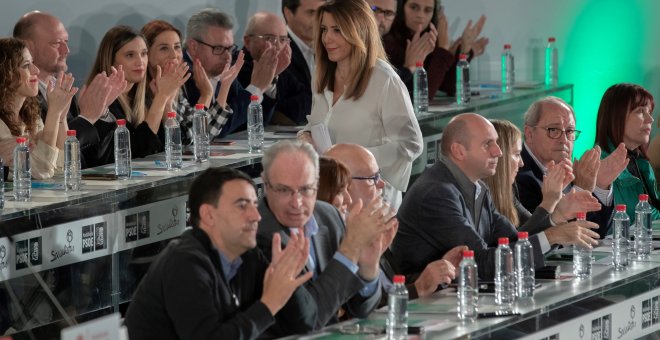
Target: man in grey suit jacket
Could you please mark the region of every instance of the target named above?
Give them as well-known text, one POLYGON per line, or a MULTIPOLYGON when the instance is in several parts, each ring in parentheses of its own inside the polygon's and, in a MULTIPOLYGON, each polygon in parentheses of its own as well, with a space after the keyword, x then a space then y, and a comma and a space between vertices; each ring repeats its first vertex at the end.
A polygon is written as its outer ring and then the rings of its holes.
MULTIPOLYGON (((419 273, 426 264, 440 258, 448 251, 458 245, 466 245, 474 251, 481 279, 492 280, 494 276, 495 251, 498 238, 505 237, 517 242, 517 229, 496 210, 486 184, 480 180, 494 174, 498 159, 503 154, 497 144, 497 133, 490 122, 478 114, 469 113, 460 115, 452 119, 443 132, 441 161, 424 172, 407 193, 398 214, 400 225, 398 234, 392 246, 392 251, 400 263, 400 268, 405 274, 419 273)), ((578 244, 588 247, 598 244, 598 234, 588 229, 598 227, 595 223, 585 222, 579 225, 574 223, 552 226, 530 237, 533 246, 536 266, 543 266, 543 254, 554 244, 578 244)), ((524 225, 520 230, 528 231, 524 225)))
POLYGON ((337 312, 344 303, 352 316, 365 317, 378 305, 381 296, 379 279, 379 262, 382 252, 389 246, 396 230, 396 222, 388 206, 378 199, 363 207, 360 203, 350 211, 346 227, 339 213, 332 205, 316 200, 316 192, 318 177, 318 156, 311 145, 301 142, 284 141, 276 144, 266 151, 263 158, 264 170, 262 174, 266 190, 265 198, 260 202, 259 209, 262 219, 259 225, 257 244, 269 255, 274 233, 280 233, 283 245, 287 242, 291 233, 304 233, 310 240, 310 254, 306 270, 313 272, 313 279, 305 285, 318 305, 317 321, 319 328, 335 320, 337 312))

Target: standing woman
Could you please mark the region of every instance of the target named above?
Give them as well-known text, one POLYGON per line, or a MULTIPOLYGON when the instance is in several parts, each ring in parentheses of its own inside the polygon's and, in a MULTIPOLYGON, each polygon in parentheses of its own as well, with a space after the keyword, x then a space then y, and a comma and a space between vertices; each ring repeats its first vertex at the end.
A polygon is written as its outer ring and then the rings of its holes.
MULTIPOLYGON (((96 59, 87 82, 89 85, 95 75, 102 72, 112 74, 112 69, 122 67, 128 84, 125 90, 109 107, 109 112, 100 119, 95 124, 101 138, 107 140, 114 140, 113 135, 117 119, 126 119, 128 128, 131 134, 131 149, 133 158, 140 158, 163 150, 163 145, 159 139, 158 134, 168 101, 175 96, 178 90, 189 76, 186 69, 177 68, 162 75, 158 74, 153 83, 154 97, 149 108, 145 102, 147 87, 146 75, 148 58, 146 42, 142 36, 129 27, 120 25, 112 28, 106 33, 102 40, 97 53, 96 59)), ((114 162, 114 155, 113 142, 106 142, 99 156, 101 160, 97 163, 106 164, 114 162)))
MULTIPOLYGON (((39 70, 33 63, 32 57, 24 42, 13 38, 0 39, 0 140, 10 139, 14 140, 19 136, 27 136, 30 144, 31 156, 31 176, 37 179, 49 178, 53 176, 56 169, 60 170, 63 163, 63 146, 68 126, 66 117, 72 97, 77 93, 77 88, 72 87, 74 79, 70 73, 65 75, 61 71, 55 82, 47 81, 48 108, 45 123, 40 116, 40 108, 36 97, 38 93, 38 78, 39 70)), ((12 160, 5 159, 5 164, 12 168, 12 160)))
POLYGON ((422 152, 422 135, 414 113, 407 89, 388 62, 381 42, 377 25, 369 6, 364 0, 350 1, 331 1, 318 8, 314 31, 314 41, 316 60, 316 72, 313 82, 312 112, 308 117, 308 124, 300 135, 301 139, 320 145, 329 142, 320 135, 314 135, 309 131, 316 126, 327 129, 331 143, 353 143, 362 145, 374 154, 386 183, 385 196, 394 207, 398 207, 401 200, 401 193, 407 189, 413 162, 422 152))
MULTIPOLYGON (((649 202, 653 207, 652 216, 654 220, 660 218, 660 205, 655 176, 649 160, 648 146, 653 122, 654 98, 649 92, 639 85, 627 83, 619 83, 608 88, 602 98, 598 112, 596 136, 596 143, 602 149, 601 158, 607 157, 620 143, 624 143, 628 153, 629 164, 613 183, 614 200, 616 204, 626 204, 628 214, 633 222, 635 217, 634 211, 638 200, 638 195, 644 193, 649 194, 649 202)), ((659 151, 655 150, 655 155, 659 151)))

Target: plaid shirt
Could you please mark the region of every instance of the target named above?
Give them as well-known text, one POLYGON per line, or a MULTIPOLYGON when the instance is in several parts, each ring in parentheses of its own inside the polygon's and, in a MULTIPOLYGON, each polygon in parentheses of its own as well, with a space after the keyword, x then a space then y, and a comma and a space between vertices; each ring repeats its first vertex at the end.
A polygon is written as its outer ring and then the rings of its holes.
MULTIPOLYGON (((188 101, 183 95, 179 95, 177 100, 174 104, 174 109, 177 113, 177 119, 182 131, 182 138, 184 134, 184 144, 192 144, 193 138, 193 117, 195 112, 195 108, 188 101)), ((220 134, 227 121, 234 111, 227 105, 222 109, 217 102, 212 104, 207 110, 209 129, 209 135, 211 139, 220 134)))

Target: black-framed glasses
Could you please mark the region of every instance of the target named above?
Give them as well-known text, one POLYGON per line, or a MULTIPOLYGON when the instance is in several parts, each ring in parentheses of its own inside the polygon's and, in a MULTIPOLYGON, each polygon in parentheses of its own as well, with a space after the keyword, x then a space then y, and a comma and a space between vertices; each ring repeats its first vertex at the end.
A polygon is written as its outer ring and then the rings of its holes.
POLYGON ((533 127, 542 129, 546 130, 548 137, 552 139, 559 139, 564 133, 569 141, 575 141, 579 136, 581 132, 580 130, 570 129, 564 129, 552 127, 533 126, 533 127))
POLYGON ((390 10, 386 10, 381 8, 377 6, 371 6, 371 8, 373 11, 375 15, 382 14, 383 14, 384 17, 388 19, 392 19, 395 17, 396 13, 396 12, 390 10))
POLYGON ((370 176, 352 176, 351 178, 355 180, 362 180, 367 181, 368 186, 369 185, 377 185, 381 177, 381 170, 379 169, 374 175, 370 176))
POLYGON ((278 42, 282 44, 287 44, 292 40, 287 36, 279 36, 270 34, 258 35, 250 34, 249 37, 255 37, 271 43, 274 44, 278 42))
POLYGON ((294 189, 287 186, 281 185, 277 185, 273 186, 270 182, 266 181, 265 183, 268 188, 277 196, 281 198, 290 198, 298 194, 299 194, 303 197, 307 198, 311 197, 316 193, 317 189, 316 184, 312 184, 301 187, 297 189, 294 189))
POLYGON ((221 55, 225 53, 226 52, 230 52, 228 53, 232 54, 238 49, 237 45, 233 44, 230 46, 216 45, 212 45, 198 39, 192 39, 194 40, 201 44, 209 47, 212 48, 212 54, 217 55, 221 55))

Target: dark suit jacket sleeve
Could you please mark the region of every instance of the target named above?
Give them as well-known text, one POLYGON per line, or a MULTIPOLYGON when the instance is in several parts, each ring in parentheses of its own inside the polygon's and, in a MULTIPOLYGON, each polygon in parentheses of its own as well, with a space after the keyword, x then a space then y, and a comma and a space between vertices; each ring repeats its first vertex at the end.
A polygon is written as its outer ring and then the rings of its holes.
POLYGON ((164 276, 162 288, 164 296, 168 297, 165 302, 165 307, 173 322, 179 339, 251 339, 256 338, 275 322, 275 320, 266 306, 258 301, 244 310, 237 313, 230 317, 224 315, 227 311, 218 310, 217 305, 213 302, 218 298, 211 293, 217 288, 214 283, 214 279, 210 274, 213 270, 210 261, 201 259, 194 255, 182 253, 177 257, 173 257, 171 263, 166 266, 172 269, 164 276), (190 294, 196 294, 194 305, 190 303, 190 294))
POLYGON ((276 110, 282 113, 296 123, 301 125, 306 122, 306 116, 310 114, 312 101, 311 84, 305 84, 294 76, 288 68, 279 75, 279 79, 277 83, 277 101, 276 110))

